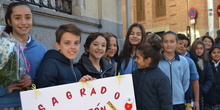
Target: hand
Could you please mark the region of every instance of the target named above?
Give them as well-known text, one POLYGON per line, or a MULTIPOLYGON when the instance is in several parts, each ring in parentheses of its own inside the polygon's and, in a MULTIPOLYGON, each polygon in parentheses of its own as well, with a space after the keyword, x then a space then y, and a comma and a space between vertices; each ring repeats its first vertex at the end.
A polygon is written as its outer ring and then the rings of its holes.
POLYGON ((192 107, 186 107, 185 110, 193 110, 192 107))
POLYGON ((23 75, 22 79, 18 82, 22 84, 22 87, 28 87, 32 85, 33 83, 33 79, 28 75, 23 75))
POLYGON ((199 102, 194 102, 194 110, 200 110, 199 106, 199 102))
POLYGON ((15 90, 19 90, 22 89, 22 84, 20 83, 16 83, 9 85, 8 88, 9 93, 11 93, 15 90))
POLYGON ((97 78, 93 78, 89 75, 86 75, 82 77, 79 81, 80 82, 84 82, 94 80, 97 78))

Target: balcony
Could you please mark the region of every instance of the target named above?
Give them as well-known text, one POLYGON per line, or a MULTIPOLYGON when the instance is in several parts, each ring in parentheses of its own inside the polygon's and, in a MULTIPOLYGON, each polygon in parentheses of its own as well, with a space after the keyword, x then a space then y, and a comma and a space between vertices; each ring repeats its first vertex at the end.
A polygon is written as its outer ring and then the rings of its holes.
MULTIPOLYGON (((72 0, 15 0, 17 1, 25 1, 33 5, 35 5, 41 7, 47 8, 58 11, 69 14, 72 14, 72 0)), ((14 0, 10 0, 13 1, 14 1, 14 0)))

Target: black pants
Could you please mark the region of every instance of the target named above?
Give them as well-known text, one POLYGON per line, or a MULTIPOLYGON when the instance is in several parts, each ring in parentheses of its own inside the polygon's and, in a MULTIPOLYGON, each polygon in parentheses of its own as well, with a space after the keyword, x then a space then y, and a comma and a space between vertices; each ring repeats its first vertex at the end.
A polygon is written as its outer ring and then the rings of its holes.
POLYGON ((173 105, 173 110, 185 110, 185 104, 176 104, 178 105, 173 105))

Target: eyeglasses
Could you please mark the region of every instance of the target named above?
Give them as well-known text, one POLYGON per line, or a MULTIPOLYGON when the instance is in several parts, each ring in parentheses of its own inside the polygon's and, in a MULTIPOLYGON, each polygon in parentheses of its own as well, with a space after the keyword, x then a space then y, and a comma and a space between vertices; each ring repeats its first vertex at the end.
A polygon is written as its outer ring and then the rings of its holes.
POLYGON ((197 47, 196 50, 203 50, 205 48, 201 47, 197 47))

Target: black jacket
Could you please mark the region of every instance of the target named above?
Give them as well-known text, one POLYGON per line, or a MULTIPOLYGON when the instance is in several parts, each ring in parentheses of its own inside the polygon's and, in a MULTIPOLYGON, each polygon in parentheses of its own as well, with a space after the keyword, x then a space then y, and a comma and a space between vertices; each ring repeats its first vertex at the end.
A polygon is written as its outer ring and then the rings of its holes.
POLYGON ((133 82, 135 94, 135 98, 136 102, 137 110, 171 110, 173 109, 172 102, 172 96, 170 80, 169 79, 161 69, 157 66, 151 66, 144 69, 140 69, 136 70, 132 73, 133 78, 133 82))
POLYGON ((211 62, 211 66, 213 71, 214 77, 214 83, 209 91, 205 96, 205 103, 206 103, 213 106, 215 105, 219 105, 220 103, 220 67, 219 63, 217 67, 215 67, 213 62, 211 62))
POLYGON ((190 52, 189 51, 190 57, 194 62, 196 65, 199 76, 200 96, 204 96, 210 89, 213 83, 214 79, 213 75, 213 71, 212 71, 210 62, 203 61, 203 65, 204 69, 202 70, 200 69, 198 63, 197 63, 199 59, 198 56, 197 57, 194 53, 190 52))
POLYGON ((94 78, 103 78, 107 77, 114 76, 115 71, 114 66, 109 63, 108 63, 106 59, 102 57, 100 60, 100 63, 102 72, 100 72, 94 67, 87 54, 82 54, 81 58, 78 63, 77 66, 80 71, 81 71, 82 75, 89 75, 93 77, 94 78))
POLYGON ((46 52, 45 56, 44 56, 37 72, 37 87, 40 88, 45 87, 58 85, 70 83, 77 82, 79 81, 81 77, 82 77, 80 72, 76 66, 72 61, 67 58, 62 54, 59 51, 55 50, 50 50, 46 52))

